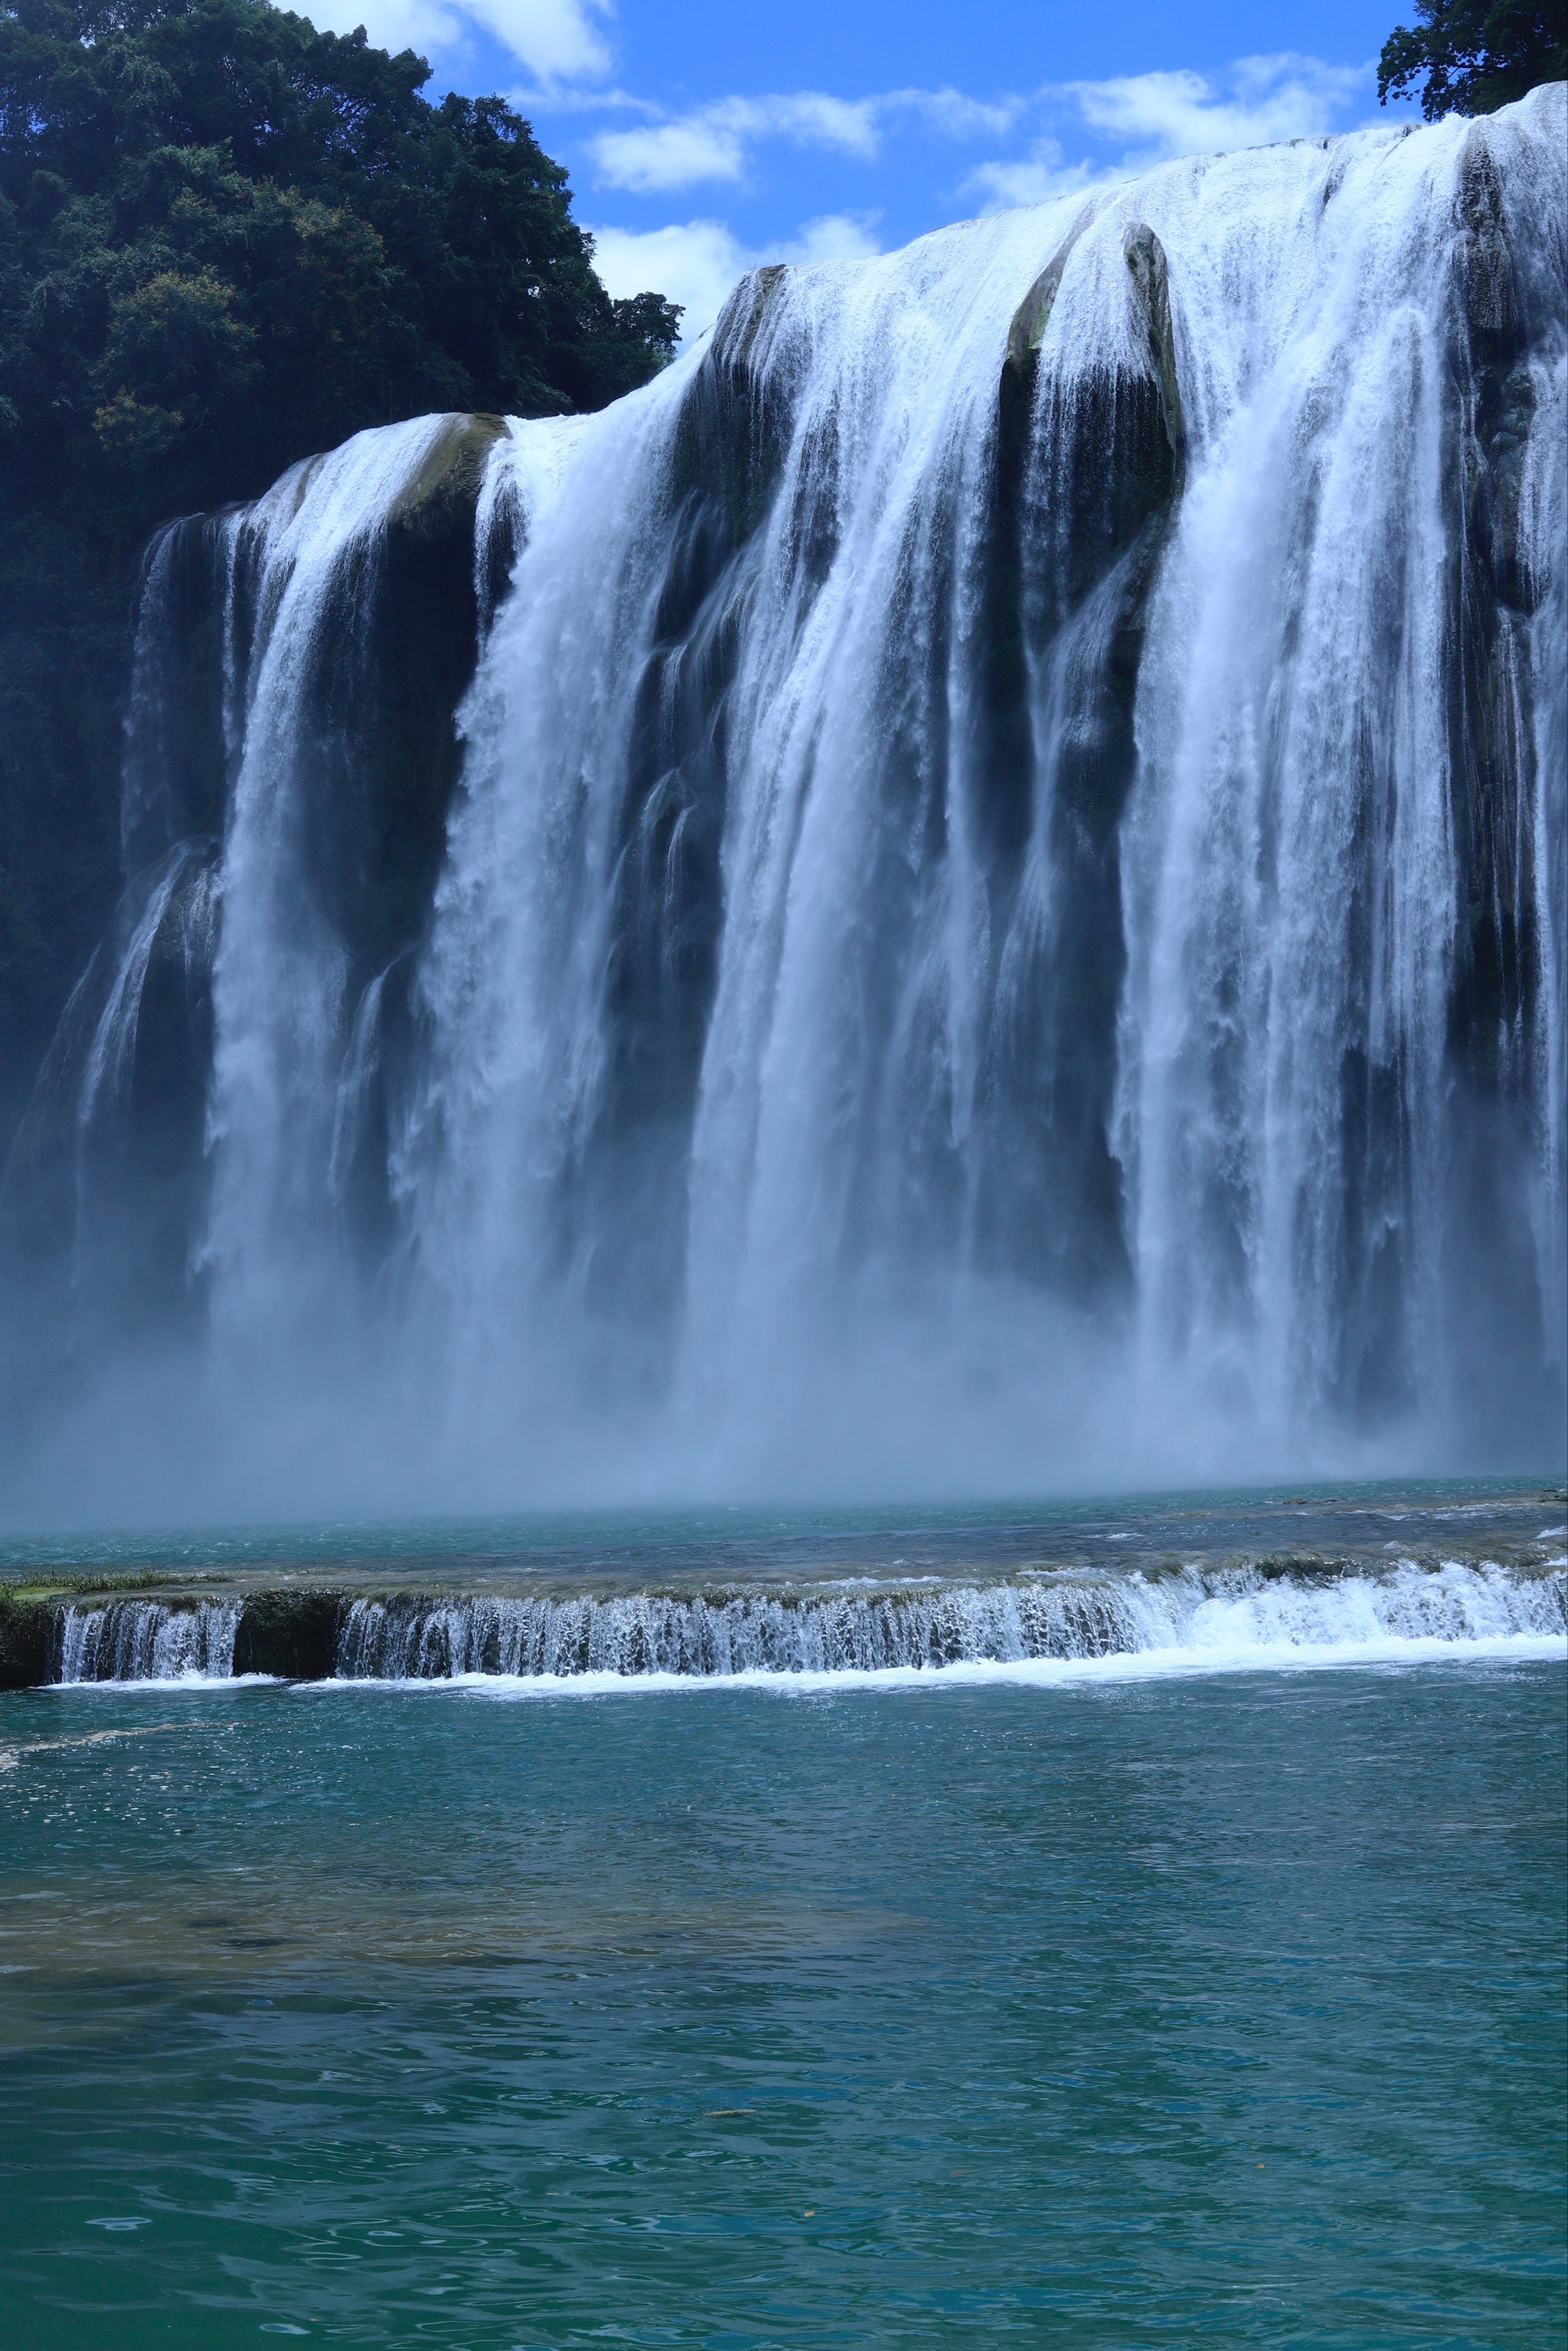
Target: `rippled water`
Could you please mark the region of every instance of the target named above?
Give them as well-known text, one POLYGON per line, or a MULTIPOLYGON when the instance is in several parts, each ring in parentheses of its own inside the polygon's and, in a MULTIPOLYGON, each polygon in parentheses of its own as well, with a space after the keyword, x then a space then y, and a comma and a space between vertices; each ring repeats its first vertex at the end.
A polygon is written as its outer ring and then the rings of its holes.
POLYGON ((664 1690, 518 1701, 469 1686, 68 1689, 1 1700, 0 2292, 8 2346, 217 2351, 277 2333, 348 2345, 736 2346, 894 2344, 1470 2346, 1535 2351, 1562 2333, 1564 1677, 1560 1662, 1448 1660, 1437 1666, 1145 1680, 664 1690))
POLYGON ((594 1590, 643 1588, 652 1576, 669 1587, 738 1577, 753 1583, 807 1581, 848 1573, 957 1574, 1024 1566, 1312 1548, 1354 1553, 1440 1547, 1468 1554, 1479 1543, 1511 1552, 1540 1534, 1565 1535, 1560 1484, 1521 1489, 1519 1479, 1494 1477, 1232 1489, 873 1508, 658 1510, 496 1516, 33 1532, 0 1530, 0 1573, 22 1578, 67 1572, 367 1575, 380 1583, 524 1576, 557 1583, 591 1575, 594 1590))

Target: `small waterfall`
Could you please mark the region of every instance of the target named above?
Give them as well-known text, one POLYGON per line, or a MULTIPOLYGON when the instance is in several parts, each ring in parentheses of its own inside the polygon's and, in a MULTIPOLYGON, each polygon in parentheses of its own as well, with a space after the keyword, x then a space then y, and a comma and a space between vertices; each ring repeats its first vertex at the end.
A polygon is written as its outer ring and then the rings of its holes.
POLYGON ((126 1327, 155 1328, 185 1302, 193 1251, 205 1197, 202 1142, 211 1045, 209 986, 218 915, 216 843, 201 838, 178 840, 133 875, 123 893, 110 932, 69 998, 0 1184, 0 1249, 33 1276, 52 1268, 56 1285, 35 1302, 28 1321, 88 1347, 114 1347, 126 1327))
POLYGON ((925 1669, 963 1663, 1207 1653, 1218 1656, 1266 1649, 1322 1649, 1361 1641, 1431 1639, 1457 1645, 1522 1634, 1550 1636, 1568 1631, 1568 1573, 1518 1578, 1499 1568, 1448 1566, 1434 1572, 1406 1563, 1384 1577, 1273 1575, 1259 1568, 1180 1571, 1154 1580, 1134 1575, 1114 1583, 1029 1583, 926 1592, 845 1593, 789 1600, 751 1593, 684 1599, 642 1594, 599 1600, 474 1598, 440 1602, 355 1601, 340 1633, 337 1671, 342 1678, 440 1679, 466 1674, 538 1677, 679 1675, 688 1677, 925 1669))
POLYGON ((155 948, 179 893, 195 868, 200 885, 180 908, 175 944, 188 978, 207 958, 213 904, 204 845, 180 841, 139 879, 140 911, 126 910, 126 941, 88 1046, 78 1097, 78 1121, 84 1136, 123 1108, 131 1080, 149 970, 155 948))
POLYGON ((643 1594, 607 1600, 515 1601, 478 1599, 405 1609, 385 1602, 357 1602, 349 1614, 340 1645, 339 1672, 346 1677, 436 1678, 465 1673, 577 1675, 584 1673, 714 1675, 877 1669, 894 1666, 933 1667, 966 1659, 1096 1656, 1138 1646, 1145 1596, 1134 1587, 1058 1591, 1020 1586, 953 1591, 939 1594, 846 1595, 796 1603, 752 1594, 680 1600, 643 1594))
POLYGON ((989 1584, 894 1586, 855 1582, 789 1594, 733 1588, 684 1596, 643 1591, 611 1597, 344 1596, 312 1590, 264 1592, 246 1600, 192 1604, 129 1599, 59 1608, 53 1635, 52 1679, 62 1684, 230 1678, 241 1644, 244 1669, 352 1681, 441 1681, 466 1676, 538 1679, 667 1676, 694 1679, 935 1670, 965 1664, 1141 1659, 1152 1667, 1259 1666, 1301 1655, 1326 1662, 1413 1642, 1437 1644, 1456 1656, 1476 1645, 1568 1635, 1568 1571, 1559 1562, 1537 1570, 1404 1561, 1378 1573, 1273 1563, 1174 1567, 1156 1573, 1035 1575, 989 1584))
POLYGON ((205 1603, 185 1606, 128 1599, 87 1608, 67 1606, 58 1622, 58 1683, 174 1680, 194 1677, 225 1678, 232 1675, 235 1644, 241 1611, 238 1603, 205 1603))

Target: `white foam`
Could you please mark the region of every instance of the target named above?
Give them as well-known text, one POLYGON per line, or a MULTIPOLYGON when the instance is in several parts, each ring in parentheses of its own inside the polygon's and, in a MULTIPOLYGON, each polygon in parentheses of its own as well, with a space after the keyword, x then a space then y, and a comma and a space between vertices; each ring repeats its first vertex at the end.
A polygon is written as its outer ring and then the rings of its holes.
POLYGON ((38 1687, 46 1693, 77 1698, 103 1693, 120 1695, 164 1694, 185 1692, 227 1692, 280 1683, 282 1677, 265 1674, 224 1675, 194 1669, 176 1674, 141 1678, 126 1677, 48 1683, 38 1687))
POLYGON ((362 1690, 396 1695, 458 1691, 502 1701, 559 1698, 599 1698, 745 1690, 787 1697, 856 1691, 911 1691, 975 1686, 1006 1686, 1049 1689, 1070 1686, 1246 1675, 1497 1663, 1568 1662, 1568 1635, 1513 1634, 1457 1641, 1432 1636, 1385 1636, 1309 1646, 1284 1641, 1123 1653, 1098 1657, 965 1660, 944 1666, 788 1671, 748 1670, 723 1676, 593 1671, 577 1675, 510 1676, 467 1673, 440 1679, 333 1680, 294 1685, 298 1692, 362 1690))

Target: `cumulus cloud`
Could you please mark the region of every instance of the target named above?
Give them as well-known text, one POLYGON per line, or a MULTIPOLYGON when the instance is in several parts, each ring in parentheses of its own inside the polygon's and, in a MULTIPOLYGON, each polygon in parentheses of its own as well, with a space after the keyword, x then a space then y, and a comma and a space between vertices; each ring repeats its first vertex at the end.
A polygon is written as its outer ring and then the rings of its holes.
POLYGON ((1358 95, 1364 82, 1362 68, 1337 68, 1294 53, 1243 58, 1229 68, 1220 87, 1194 71, 1156 72, 1131 78, 1064 85, 1064 95, 1075 101, 1088 128, 1107 138, 1129 141, 1156 158, 1248 146, 1326 132, 1343 106, 1358 95))
POLYGON ((981 197, 988 211, 1038 204, 1093 184, 1106 177, 1106 172, 1083 161, 1069 163, 1062 144, 1054 138, 1043 137, 1034 141, 1024 158, 987 162, 977 167, 965 182, 966 192, 981 197))
POLYGON ((749 146, 768 138, 837 150, 869 159, 877 152, 875 101, 847 101, 812 91, 749 99, 727 98, 663 122, 601 134, 591 144, 599 178, 605 183, 644 194, 707 181, 736 182, 744 173, 749 146))
POLYGON ((1366 89, 1366 68, 1336 67, 1294 52, 1240 59, 1217 78, 1185 70, 1048 86, 1036 93, 1034 105, 1060 120, 1072 119, 1095 145, 1121 152, 1069 163, 1062 140, 1051 134, 1037 138, 1025 157, 986 162, 971 173, 965 186, 992 208, 1041 202, 1090 184, 1104 183, 1183 154, 1215 152, 1327 133, 1366 89))
POLYGON ((512 52, 544 86, 603 76, 612 63, 602 24, 612 13, 609 0, 311 0, 309 16, 319 27, 345 33, 363 25, 372 43, 397 51, 410 47, 423 53, 462 51, 476 31, 484 32, 512 52))
POLYGON ((724 99, 655 123, 601 134, 591 143, 598 176, 603 183, 640 193, 659 193, 704 182, 737 182, 744 176, 754 147, 771 139, 836 151, 868 161, 875 160, 887 125, 898 119, 916 120, 941 135, 957 139, 1004 133, 1015 120, 1021 100, 980 101, 952 89, 900 89, 850 101, 815 91, 724 99))
POLYGON ((737 184, 746 178, 757 148, 769 140, 830 150, 873 162, 890 130, 916 129, 956 142, 1007 138, 1038 125, 1025 152, 985 161, 970 173, 964 189, 990 207, 1041 202, 1183 153, 1220 150, 1326 131, 1365 89, 1365 68, 1335 67, 1296 52, 1240 59, 1216 77, 1183 70, 1043 86, 1032 94, 981 100, 954 89, 897 89, 851 101, 814 91, 722 99, 678 114, 649 119, 624 129, 606 130, 590 142, 600 183, 647 196, 704 183, 737 184))
POLYGON ((684 306, 683 338, 688 343, 712 325, 733 287, 747 271, 770 261, 806 262, 871 257, 881 249, 867 220, 853 215, 832 214, 809 221, 791 240, 755 249, 745 247, 723 222, 706 218, 643 232, 596 228, 595 266, 609 293, 619 299, 653 287, 684 306))

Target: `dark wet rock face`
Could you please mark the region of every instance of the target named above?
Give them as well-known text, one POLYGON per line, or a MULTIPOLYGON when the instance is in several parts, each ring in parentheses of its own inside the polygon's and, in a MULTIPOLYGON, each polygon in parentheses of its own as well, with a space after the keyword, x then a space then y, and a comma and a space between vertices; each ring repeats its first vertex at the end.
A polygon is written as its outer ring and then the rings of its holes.
POLYGON ((57 1644, 56 1609, 48 1601, 0 1589, 0 1691, 46 1686, 52 1678, 52 1664, 57 1644))
POLYGON ((345 1597, 331 1592, 263 1592, 246 1596, 235 1640, 233 1670, 236 1675, 256 1673, 304 1680, 326 1678, 335 1671, 341 1628, 349 1604, 345 1597))
POLYGON ((322 820, 311 841, 311 872, 325 916, 338 927, 357 966, 373 975, 417 944, 426 927, 460 757, 454 713, 474 674, 477 639, 475 519, 486 452, 505 429, 497 418, 456 418, 392 507, 382 532, 340 582, 340 613, 323 632, 323 671, 314 685, 321 773, 314 797, 322 820))

